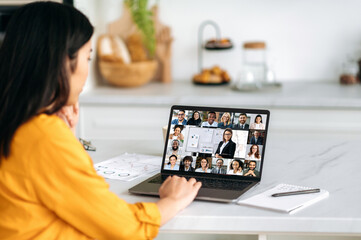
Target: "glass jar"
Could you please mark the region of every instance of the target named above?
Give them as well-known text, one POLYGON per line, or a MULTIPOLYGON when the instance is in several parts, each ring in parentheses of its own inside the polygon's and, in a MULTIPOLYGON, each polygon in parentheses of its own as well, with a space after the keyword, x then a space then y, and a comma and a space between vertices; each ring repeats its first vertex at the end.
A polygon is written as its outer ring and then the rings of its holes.
POLYGON ((265 42, 246 42, 243 46, 243 66, 237 81, 234 86, 236 89, 241 90, 249 91, 261 89, 263 84, 267 81, 267 75, 266 52, 266 46, 265 42))

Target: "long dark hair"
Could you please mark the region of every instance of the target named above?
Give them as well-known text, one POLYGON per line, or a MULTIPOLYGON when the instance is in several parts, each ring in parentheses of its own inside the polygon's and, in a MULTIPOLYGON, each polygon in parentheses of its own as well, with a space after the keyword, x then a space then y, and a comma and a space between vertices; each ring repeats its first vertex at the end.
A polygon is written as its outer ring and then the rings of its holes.
POLYGON ((93 33, 93 27, 87 17, 73 7, 53 2, 35 2, 20 8, 13 14, 7 27, 4 40, 0 50, 0 150, 0 156, 9 157, 11 140, 19 126, 40 113, 53 114, 67 104, 70 90, 69 81, 70 73, 75 71, 78 50, 89 41, 93 33))

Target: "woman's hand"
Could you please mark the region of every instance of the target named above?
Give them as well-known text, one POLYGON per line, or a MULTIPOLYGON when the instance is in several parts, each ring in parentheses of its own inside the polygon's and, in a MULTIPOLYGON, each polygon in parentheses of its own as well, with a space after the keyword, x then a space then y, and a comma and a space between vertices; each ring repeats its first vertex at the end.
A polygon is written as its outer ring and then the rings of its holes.
POLYGON ((74 134, 75 136, 76 126, 77 125, 79 118, 79 105, 77 102, 76 104, 68 106, 64 106, 61 110, 56 113, 57 117, 58 116, 67 124, 74 134))
POLYGON ((161 186, 159 190, 159 194, 161 199, 157 202, 158 207, 161 214, 161 225, 165 224, 169 220, 175 216, 178 212, 186 207, 193 201, 197 194, 201 186, 201 182, 197 182, 193 177, 187 181, 184 177, 173 176, 169 176, 164 182, 161 186))

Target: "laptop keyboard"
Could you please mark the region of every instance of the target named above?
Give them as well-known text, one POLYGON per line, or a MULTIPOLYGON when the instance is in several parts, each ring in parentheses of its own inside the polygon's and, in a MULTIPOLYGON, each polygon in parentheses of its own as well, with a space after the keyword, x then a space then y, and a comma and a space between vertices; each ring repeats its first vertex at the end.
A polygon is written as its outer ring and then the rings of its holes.
MULTIPOLYGON (((220 189, 229 190, 241 190, 247 188, 250 184, 255 183, 252 181, 242 181, 232 180, 226 179, 228 180, 218 179, 214 179, 198 177, 193 177, 198 181, 202 182, 202 188, 220 189)), ((165 181, 168 176, 160 175, 159 176, 151 180, 150 183, 154 183, 161 184, 165 181)), ((193 178, 192 177, 184 176, 187 180, 191 178, 193 178)))

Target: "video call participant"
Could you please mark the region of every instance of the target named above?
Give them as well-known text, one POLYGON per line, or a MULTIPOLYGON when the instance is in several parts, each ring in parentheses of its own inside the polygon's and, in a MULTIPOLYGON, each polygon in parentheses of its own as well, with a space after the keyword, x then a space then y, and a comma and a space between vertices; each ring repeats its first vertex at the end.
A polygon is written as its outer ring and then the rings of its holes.
POLYGON ((250 150, 245 159, 248 160, 260 160, 261 158, 259 150, 259 146, 255 144, 253 144, 250 148, 250 150))
POLYGON ((246 123, 247 119, 247 115, 245 113, 241 113, 239 117, 239 123, 238 123, 234 125, 234 129, 247 130, 249 129, 249 124, 246 123))
POLYGON ((167 170, 179 170, 179 165, 177 163, 177 157, 176 155, 172 155, 169 157, 169 161, 167 165, 165 165, 164 169, 167 170))
POLYGON ((262 117, 261 115, 257 115, 255 119, 254 123, 251 123, 250 128, 250 129, 254 129, 263 130, 265 129, 265 126, 262 122, 262 117))
POLYGON ((202 158, 200 164, 200 168, 198 168, 194 171, 197 172, 210 173, 211 171, 211 169, 209 169, 209 163, 207 158, 202 158))
POLYGON ((236 147, 236 143, 233 142, 231 138, 232 138, 232 130, 228 128, 223 132, 223 141, 220 142, 217 149, 215 154, 216 158, 221 158, 219 157, 226 158, 233 158, 234 156, 235 151, 236 147))
POLYGON ((201 124, 201 117, 199 112, 197 111, 195 111, 192 115, 192 117, 187 121, 187 125, 189 125, 200 126, 201 124))
POLYGON ((182 125, 187 125, 187 120, 185 118, 185 111, 183 110, 179 110, 177 115, 178 117, 178 119, 173 119, 171 123, 171 124, 182 125))
POLYGON ((180 132, 183 130, 183 126, 181 125, 175 125, 173 129, 174 129, 174 133, 173 133, 169 135, 169 139, 173 139, 182 141, 183 143, 184 139, 184 135, 180 132))
POLYGON ((256 168, 256 161, 250 161, 248 165, 248 168, 244 170, 244 176, 255 177, 259 177, 259 171, 258 171, 254 168, 256 168))
POLYGON ((183 159, 183 164, 180 169, 180 171, 189 172, 194 172, 195 170, 191 165, 193 161, 193 158, 190 156, 185 156, 183 159))
POLYGON ((215 121, 216 117, 216 113, 212 111, 211 110, 208 114, 208 118, 206 122, 202 122, 202 125, 200 126, 205 127, 218 127, 218 123, 216 122, 215 121))
POLYGON ((231 116, 230 113, 227 112, 223 114, 221 118, 221 122, 219 124, 218 122, 218 127, 223 128, 223 129, 226 128, 232 128, 231 120, 231 116))
POLYGON ((252 138, 251 136, 250 144, 264 145, 263 144, 263 137, 260 136, 260 132, 258 131, 254 131, 252 138))
POLYGON ((242 161, 238 160, 233 160, 230 166, 230 169, 227 174, 238 175, 243 175, 243 171, 244 165, 242 161))
POLYGON ((179 145, 180 147, 180 141, 176 139, 172 140, 172 142, 171 149, 168 150, 167 155, 174 155, 178 156, 182 153, 181 152, 179 145))
POLYGON ((211 170, 211 173, 218 174, 226 174, 226 169, 223 169, 222 167, 224 163, 223 159, 219 158, 221 159, 217 159, 216 163, 216 167, 211 170))

